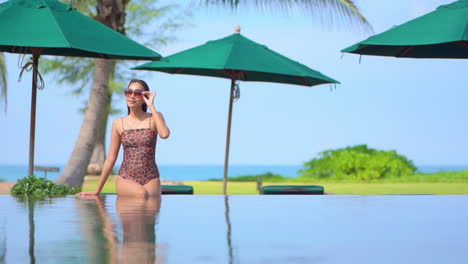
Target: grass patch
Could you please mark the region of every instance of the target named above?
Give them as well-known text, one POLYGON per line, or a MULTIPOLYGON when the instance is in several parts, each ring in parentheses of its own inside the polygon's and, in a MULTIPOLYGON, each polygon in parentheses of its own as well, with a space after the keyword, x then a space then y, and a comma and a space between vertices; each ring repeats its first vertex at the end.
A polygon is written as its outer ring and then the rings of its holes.
MULTIPOLYGON (((96 191, 100 180, 99 178, 93 178, 91 179, 85 179, 83 184, 82 189, 84 192, 89 191, 96 191)), ((107 180, 101 192, 104 193, 115 193, 116 191, 116 186, 115 179, 114 175, 110 175, 107 180)))
MULTIPOLYGON (((443 172, 431 174, 418 174, 402 177, 392 177, 380 180, 375 180, 368 182, 361 182, 354 180, 346 180, 320 179, 307 177, 289 178, 270 173, 262 174, 263 185, 323 185, 326 193, 350 195, 368 195, 391 194, 432 194, 455 195, 468 194, 468 171, 462 171, 460 172, 443 172)), ((228 187, 228 194, 246 194, 250 195, 259 194, 256 188, 257 175, 247 175, 243 176, 229 178, 228 187)), ((223 186, 222 180, 212 180, 210 181, 185 181, 184 184, 191 185, 194 189, 194 194, 205 195, 218 194, 222 194, 223 186)), ((84 191, 91 191, 96 190, 100 178, 86 179, 83 188, 84 191)), ((110 176, 102 191, 116 193, 115 180, 113 176, 110 176)))
POLYGON ((468 194, 468 183, 380 183, 348 184, 338 183, 333 184, 327 183, 319 184, 325 187, 325 192, 335 194, 362 195, 398 194, 429 194, 452 195, 464 195, 468 194))
MULTIPOLYGON (((216 195, 223 194, 223 182, 199 181, 188 181, 183 184, 190 185, 194 188, 194 194, 212 194, 216 195)), ((256 182, 229 182, 227 188, 227 194, 258 194, 256 187, 256 182)))
MULTIPOLYGON (((246 182, 257 181, 258 177, 261 176, 263 181, 279 181, 277 182, 284 181, 291 179, 278 174, 274 174, 270 172, 267 172, 267 173, 255 175, 245 175, 234 177, 229 177, 229 181, 232 182, 246 182)), ((207 181, 223 181, 223 179, 210 179, 207 181)))
MULTIPOLYGON (((468 195, 468 183, 402 183, 346 183, 340 182, 304 181, 293 180, 295 181, 284 181, 280 182, 274 181, 264 181, 263 185, 323 185, 326 193, 345 195, 369 195, 392 194, 430 194, 453 195, 468 195)), ((222 195, 223 185, 222 181, 187 181, 183 184, 190 185, 194 188, 194 194, 199 195, 222 195)), ((229 195, 254 195, 258 194, 256 187, 257 182, 228 182, 227 190, 229 195)), ((115 181, 110 177, 103 189, 102 193, 116 193, 115 181)), ((86 191, 91 191, 96 190, 99 180, 86 180, 82 190, 86 191)))
MULTIPOLYGON (((320 185, 325 187, 325 193, 345 195, 368 195, 391 194, 442 194, 446 195, 459 194, 468 194, 468 183, 342 183, 320 182, 308 182, 290 181, 278 182, 264 182, 263 185, 320 185)), ((194 186, 194 194, 222 194, 222 182, 214 182, 192 181, 194 182, 185 182, 185 184, 194 186)), ((258 194, 256 187, 256 182, 229 182, 227 189, 229 194, 258 194)))

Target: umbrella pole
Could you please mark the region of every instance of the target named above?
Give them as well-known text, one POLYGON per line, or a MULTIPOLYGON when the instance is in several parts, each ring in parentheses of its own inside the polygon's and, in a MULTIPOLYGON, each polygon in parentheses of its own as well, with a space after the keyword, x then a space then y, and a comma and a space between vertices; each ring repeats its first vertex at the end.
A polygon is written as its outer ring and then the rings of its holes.
POLYGON ((228 170, 229 150, 230 146, 230 138, 231 122, 233 103, 233 98, 235 83, 235 79, 231 79, 230 101, 229 106, 228 122, 227 129, 226 145, 225 156, 224 168, 223 187, 223 194, 225 195, 227 194, 227 190, 228 170))
POLYGON ((36 108, 37 86, 37 74, 38 62, 40 54, 39 50, 32 48, 33 60, 33 65, 32 88, 31 103, 30 126, 30 138, 29 153, 29 157, 28 176, 33 176, 34 160, 35 137, 35 130, 36 108))

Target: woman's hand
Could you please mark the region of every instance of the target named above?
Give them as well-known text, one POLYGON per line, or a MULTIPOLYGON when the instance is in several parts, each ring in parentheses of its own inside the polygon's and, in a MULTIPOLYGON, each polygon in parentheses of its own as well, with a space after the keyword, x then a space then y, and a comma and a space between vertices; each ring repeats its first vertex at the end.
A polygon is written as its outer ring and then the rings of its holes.
POLYGON ((154 93, 149 92, 151 91, 144 91, 143 94, 143 98, 148 107, 154 104, 154 100, 156 95, 156 91, 154 91, 154 93))
POLYGON ((80 196, 98 196, 99 194, 99 192, 95 191, 90 191, 86 192, 81 192, 75 195, 80 196))

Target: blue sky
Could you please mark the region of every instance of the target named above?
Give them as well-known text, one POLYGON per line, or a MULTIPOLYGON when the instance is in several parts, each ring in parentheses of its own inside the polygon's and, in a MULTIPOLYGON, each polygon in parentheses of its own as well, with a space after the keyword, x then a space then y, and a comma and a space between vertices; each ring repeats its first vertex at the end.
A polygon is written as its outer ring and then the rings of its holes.
MULTIPOLYGON (((387 150, 395 150, 411 159, 418 165, 468 165, 468 92, 466 88, 468 60, 438 60, 404 59, 364 56, 359 64, 359 56, 351 54, 341 55, 340 50, 366 38, 371 35, 347 28, 331 30, 305 15, 280 15, 250 10, 236 14, 215 9, 207 11, 194 11, 192 19, 187 20, 193 25, 176 33, 177 41, 158 50, 164 56, 232 34, 237 23, 241 25, 243 35, 341 82, 333 92, 328 85, 307 87, 267 83, 240 82, 241 98, 234 105, 231 139, 230 165, 295 165, 311 159, 323 150, 367 143, 370 147, 387 150)), ((170 139, 158 141, 157 164, 177 164, 204 165, 223 164, 230 84, 228 80, 205 77, 138 72, 157 92, 156 106, 164 115, 172 133, 170 139)), ((88 96, 72 97, 67 85, 57 85, 51 77, 45 76, 46 88, 38 92, 36 136, 36 164, 66 164, 72 152, 83 118, 78 110, 88 96)), ((19 74, 17 54, 6 54, 10 92, 7 114, 0 112, 0 164, 13 164, 26 165, 28 160, 31 73, 26 73, 21 82, 16 82, 19 74)), ((360 0, 358 5, 378 33, 434 10, 438 5, 452 2, 452 0, 416 0, 368 1, 360 0)), ((121 98, 121 109, 125 109, 125 101, 121 98)), ((123 158, 120 150, 118 164, 123 158)))

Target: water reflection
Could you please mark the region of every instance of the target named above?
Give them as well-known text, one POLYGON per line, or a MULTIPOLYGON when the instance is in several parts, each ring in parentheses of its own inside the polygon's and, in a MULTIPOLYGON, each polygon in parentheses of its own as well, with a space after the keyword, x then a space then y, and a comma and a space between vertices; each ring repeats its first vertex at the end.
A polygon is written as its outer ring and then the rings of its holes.
MULTIPOLYGON (((6 224, 2 221, 1 225, 0 226, 0 264, 3 264, 7 262, 5 262, 6 254, 6 224)), ((5 220, 3 219, 2 219, 1 220, 5 220)))
POLYGON ((160 202, 142 200, 128 201, 107 195, 99 200, 84 200, 73 196, 47 199, 37 202, 19 201, 12 197, 0 195, 0 263, 104 263, 144 262, 194 263, 347 263, 351 259, 363 263, 459 263, 468 257, 467 237, 468 207, 468 196, 359 196, 212 196, 163 196, 165 204, 159 215, 160 202), (160 247, 162 241, 171 247, 169 251, 160 247), (29 245, 32 254, 28 255, 29 245))
POLYGON ((36 201, 34 199, 30 198, 27 203, 28 203, 28 212, 29 232, 29 250, 30 262, 31 264, 35 264, 35 257, 34 253, 35 243, 35 233, 34 214, 34 206, 36 201))
POLYGON ((166 262, 165 256, 156 250, 156 235, 155 230, 161 205, 161 197, 140 198, 126 197, 116 197, 116 204, 117 213, 121 224, 121 230, 117 227, 107 209, 106 202, 106 197, 101 197, 81 198, 78 200, 77 205, 81 216, 82 233, 86 242, 88 259, 88 263, 162 263, 166 262))
POLYGON ((225 210, 225 216, 227 228, 227 236, 228 254, 229 264, 235 263, 234 262, 233 249, 232 245, 232 241, 231 236, 232 230, 230 218, 229 198, 228 194, 224 196, 225 210))
MULTIPOLYGON (((49 204, 53 202, 43 197, 32 197, 26 196, 24 197, 15 197, 16 200, 21 204, 28 207, 28 227, 29 243, 28 247, 29 259, 31 264, 36 264, 35 247, 35 221, 34 217, 36 204, 49 204)), ((6 232, 0 232, 0 234, 5 234, 4 241, 3 246, 4 244, 4 249, 0 248, 0 264, 5 263, 6 255, 6 232)))
MULTIPOLYGON (((155 263, 157 257, 156 254, 156 244, 155 225, 161 205, 161 197, 154 197, 146 199, 135 199, 119 196, 117 199, 117 210, 123 226, 123 245, 120 259, 122 263, 155 263)), ((159 259, 160 261, 156 263, 162 263, 164 259, 159 259)))

